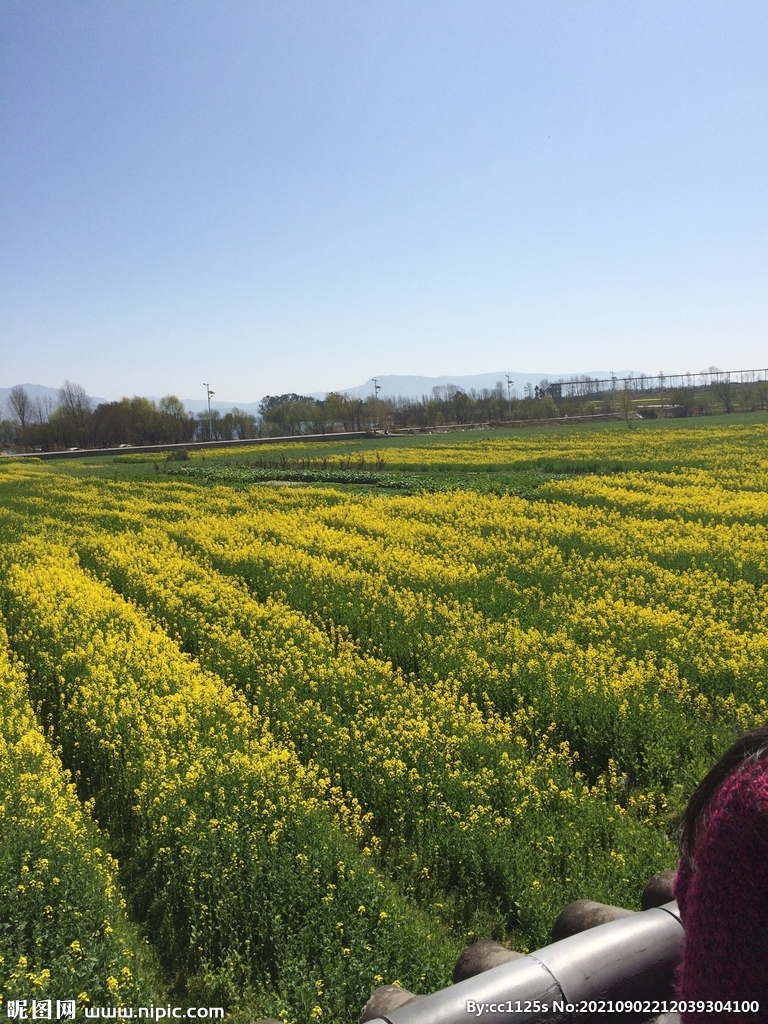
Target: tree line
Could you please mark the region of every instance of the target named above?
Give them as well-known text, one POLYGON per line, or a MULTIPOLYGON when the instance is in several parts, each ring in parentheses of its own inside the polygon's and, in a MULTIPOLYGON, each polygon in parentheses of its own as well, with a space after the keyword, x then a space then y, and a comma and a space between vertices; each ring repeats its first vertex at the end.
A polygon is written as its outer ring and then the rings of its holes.
POLYGON ((322 433, 337 430, 365 430, 432 429, 453 424, 501 426, 512 423, 595 416, 620 417, 630 425, 637 419, 696 416, 768 409, 768 381, 759 381, 746 386, 722 380, 703 387, 660 388, 643 392, 616 388, 596 395, 569 396, 563 383, 542 379, 538 385, 526 385, 522 395, 508 391, 501 380, 491 389, 465 391, 453 384, 434 387, 430 394, 417 398, 357 398, 332 392, 322 401, 297 395, 267 396, 260 404, 260 430, 263 435, 282 436, 305 433, 322 433))
POLYGON ((139 446, 148 444, 185 443, 197 440, 242 438, 259 436, 256 417, 236 408, 223 415, 214 410, 209 420, 207 412, 195 415, 187 411, 180 399, 174 395, 164 396, 159 402, 138 396, 95 405, 81 385, 66 380, 58 392, 57 399, 47 396, 32 398, 21 385, 12 389, 7 400, 6 417, 0 424, 0 441, 30 450, 52 450, 66 448, 117 447, 121 445, 139 446))
POLYGON ((263 397, 256 416, 236 407, 225 413, 215 410, 191 414, 177 396, 168 394, 157 402, 137 396, 95 405, 80 385, 66 380, 55 400, 48 396, 32 398, 21 385, 12 389, 7 401, 6 416, 0 423, 0 443, 24 450, 131 446, 367 430, 430 429, 447 425, 502 425, 506 423, 594 416, 620 416, 631 426, 634 419, 664 416, 693 416, 768 409, 768 381, 759 381, 749 385, 718 381, 706 387, 682 387, 645 394, 619 389, 588 397, 565 396, 561 385, 543 380, 536 386, 527 385, 522 396, 506 391, 501 380, 491 389, 465 391, 452 384, 434 387, 430 395, 417 398, 360 398, 333 392, 321 400, 293 393, 263 397))
POLYGON ((136 396, 106 403, 94 404, 81 385, 66 380, 54 400, 51 396, 33 397, 21 386, 12 388, 6 403, 5 416, 0 423, 0 443, 31 451, 73 448, 96 448, 252 438, 375 428, 377 420, 372 401, 357 401, 338 394, 328 394, 323 402, 293 393, 264 397, 259 405, 259 415, 254 415, 236 407, 226 413, 213 409, 195 414, 188 412, 177 395, 168 395, 158 401, 136 396))

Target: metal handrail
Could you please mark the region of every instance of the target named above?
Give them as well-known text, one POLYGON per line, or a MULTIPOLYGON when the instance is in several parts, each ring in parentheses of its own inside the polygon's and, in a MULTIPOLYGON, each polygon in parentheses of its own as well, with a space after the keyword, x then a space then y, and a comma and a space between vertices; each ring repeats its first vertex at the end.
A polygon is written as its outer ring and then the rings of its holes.
POLYGON ((673 902, 609 922, 553 943, 522 958, 491 969, 457 984, 407 1004, 369 1024, 468 1024, 474 1018, 485 1024, 533 1024, 564 1012, 571 1012, 582 1003, 616 1000, 662 1000, 669 997, 673 975, 682 950, 683 932, 677 904, 673 902))

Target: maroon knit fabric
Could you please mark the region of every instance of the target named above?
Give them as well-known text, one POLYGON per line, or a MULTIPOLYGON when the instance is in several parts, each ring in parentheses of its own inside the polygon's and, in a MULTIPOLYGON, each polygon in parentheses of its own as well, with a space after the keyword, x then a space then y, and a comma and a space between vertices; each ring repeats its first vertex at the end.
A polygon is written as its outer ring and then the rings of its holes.
POLYGON ((768 758, 746 762, 722 783, 707 806, 695 843, 692 866, 683 858, 678 866, 674 887, 685 931, 683 956, 677 979, 677 996, 687 1000, 758 1000, 760 1013, 740 1015, 687 1012, 680 1017, 685 1024, 706 1024, 731 1020, 768 1022, 768 758))

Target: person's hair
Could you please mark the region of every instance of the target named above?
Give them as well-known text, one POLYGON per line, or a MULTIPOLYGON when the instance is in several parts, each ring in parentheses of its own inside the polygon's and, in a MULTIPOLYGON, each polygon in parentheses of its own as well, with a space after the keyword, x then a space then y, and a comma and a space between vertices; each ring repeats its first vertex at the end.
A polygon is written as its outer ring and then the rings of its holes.
POLYGON ((692 860, 694 846, 697 834, 708 805, 715 792, 724 781, 744 763, 754 761, 768 755, 768 721, 765 724, 743 735, 727 750, 699 784, 691 797, 683 815, 679 830, 680 855, 692 860))

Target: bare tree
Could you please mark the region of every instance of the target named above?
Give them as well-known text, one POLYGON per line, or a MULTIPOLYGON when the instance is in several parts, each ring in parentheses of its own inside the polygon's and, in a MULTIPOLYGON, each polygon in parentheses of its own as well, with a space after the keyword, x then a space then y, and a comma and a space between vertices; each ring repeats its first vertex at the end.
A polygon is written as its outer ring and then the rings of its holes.
POLYGON ((93 405, 84 388, 80 385, 66 380, 59 390, 59 408, 63 415, 74 424, 77 428, 82 429, 86 426, 87 419, 93 410, 93 405))
POLYGON ((11 389, 9 396, 8 403, 11 414, 18 423, 20 427, 22 438, 25 436, 27 427, 30 423, 32 418, 33 406, 31 398, 22 386, 16 386, 11 389))
POLYGON ((59 390, 59 404, 51 423, 55 419, 60 430, 60 436, 67 439, 64 443, 71 444, 84 445, 90 430, 93 410, 93 404, 82 386, 66 380, 64 384, 59 390))
POLYGON ((37 397, 34 403, 34 414, 38 424, 42 425, 48 422, 55 407, 54 401, 50 395, 44 394, 37 397))

